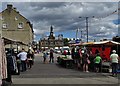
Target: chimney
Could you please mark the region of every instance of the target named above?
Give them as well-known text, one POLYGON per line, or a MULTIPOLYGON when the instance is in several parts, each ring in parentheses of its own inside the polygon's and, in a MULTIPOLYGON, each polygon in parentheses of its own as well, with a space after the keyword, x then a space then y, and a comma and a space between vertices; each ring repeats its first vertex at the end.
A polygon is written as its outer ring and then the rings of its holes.
POLYGON ((19 11, 15 11, 18 13, 19 15, 19 11))
POLYGON ((13 9, 16 11, 18 10, 14 7, 13 9))
POLYGON ((7 9, 10 13, 12 9, 12 4, 8 4, 7 7, 7 9))

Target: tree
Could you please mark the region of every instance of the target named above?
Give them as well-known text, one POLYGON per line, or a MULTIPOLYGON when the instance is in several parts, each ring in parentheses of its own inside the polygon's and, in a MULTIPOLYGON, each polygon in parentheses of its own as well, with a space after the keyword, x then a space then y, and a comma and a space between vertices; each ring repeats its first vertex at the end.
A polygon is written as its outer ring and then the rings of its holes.
POLYGON ((68 44, 69 40, 66 38, 63 39, 64 43, 64 46, 68 46, 68 44))
MULTIPOLYGON (((112 38, 113 41, 118 42, 120 43, 120 37, 118 36, 116 36, 112 38)), ((120 56, 120 53, 117 51, 120 51, 120 45, 117 46, 113 48, 116 49, 119 56, 120 56)))
POLYGON ((112 38, 113 41, 120 42, 120 37, 118 36, 116 36, 112 38))

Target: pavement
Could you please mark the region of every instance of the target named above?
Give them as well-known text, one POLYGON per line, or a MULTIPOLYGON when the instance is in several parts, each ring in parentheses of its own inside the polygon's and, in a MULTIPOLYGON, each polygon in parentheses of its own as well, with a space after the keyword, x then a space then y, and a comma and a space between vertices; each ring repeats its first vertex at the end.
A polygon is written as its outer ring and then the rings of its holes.
MULTIPOLYGON (((45 85, 54 84, 94 84, 100 86, 103 84, 104 86, 105 84, 108 85, 109 83, 109 86, 112 85, 116 86, 118 85, 120 81, 119 81, 118 77, 113 77, 109 75, 111 74, 107 73, 98 73, 90 72, 88 73, 73 69, 70 69, 64 68, 58 65, 56 61, 54 62, 56 63, 53 63, 43 64, 42 59, 43 61, 42 54, 41 52, 40 54, 36 54, 35 57, 35 62, 33 67, 25 72, 21 72, 21 74, 19 75, 14 75, 12 76, 13 81, 13 85, 21 85, 25 84, 26 85, 30 84, 34 85, 47 84, 45 85)), ((55 55, 55 60, 56 58, 59 55, 55 55)))

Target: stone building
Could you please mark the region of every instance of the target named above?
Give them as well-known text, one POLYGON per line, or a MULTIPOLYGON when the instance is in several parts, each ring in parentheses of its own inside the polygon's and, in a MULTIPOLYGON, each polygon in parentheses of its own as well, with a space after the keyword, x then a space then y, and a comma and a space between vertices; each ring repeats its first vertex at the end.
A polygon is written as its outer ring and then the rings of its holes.
POLYGON ((33 30, 33 26, 29 20, 24 17, 24 16, 19 13, 19 11, 10 4, 8 4, 6 9, 1 12, 0 15, 0 21, 2 28, 1 26, 2 30, 2 37, 3 37, 14 40, 20 41, 26 44, 27 45, 31 44, 33 40, 34 33, 33 30))
POLYGON ((41 38, 40 43, 39 41, 40 48, 52 48, 59 47, 57 48, 63 47, 64 43, 63 42, 63 36, 64 35, 60 34, 56 37, 54 36, 53 27, 51 25, 50 30, 50 35, 48 36, 44 36, 46 37, 41 38))

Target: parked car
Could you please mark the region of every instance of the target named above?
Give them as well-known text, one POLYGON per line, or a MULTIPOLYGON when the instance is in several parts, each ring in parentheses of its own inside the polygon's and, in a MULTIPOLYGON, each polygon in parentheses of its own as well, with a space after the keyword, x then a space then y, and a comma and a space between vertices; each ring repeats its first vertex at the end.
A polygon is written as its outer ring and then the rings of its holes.
POLYGON ((70 49, 68 48, 63 48, 62 47, 61 52, 63 55, 65 51, 68 55, 68 53, 71 54, 70 49))
POLYGON ((61 50, 59 49, 55 49, 54 52, 60 54, 61 52, 61 50))

